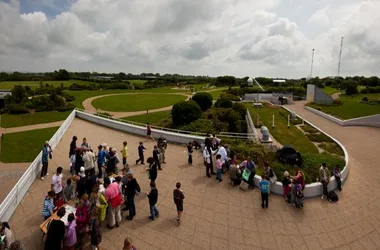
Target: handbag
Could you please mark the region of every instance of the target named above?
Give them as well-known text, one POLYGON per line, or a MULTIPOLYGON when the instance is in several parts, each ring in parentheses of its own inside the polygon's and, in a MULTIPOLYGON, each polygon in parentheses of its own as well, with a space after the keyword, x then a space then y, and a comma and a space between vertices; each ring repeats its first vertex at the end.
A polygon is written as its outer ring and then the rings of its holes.
POLYGON ((52 153, 49 153, 49 159, 52 159, 52 153))

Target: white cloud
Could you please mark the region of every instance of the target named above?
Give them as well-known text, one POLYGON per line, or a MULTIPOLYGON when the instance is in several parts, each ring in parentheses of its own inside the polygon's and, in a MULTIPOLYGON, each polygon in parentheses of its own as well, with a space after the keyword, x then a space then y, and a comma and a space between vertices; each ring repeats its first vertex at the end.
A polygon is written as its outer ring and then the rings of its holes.
POLYGON ((304 77, 309 74, 312 47, 316 50, 314 74, 322 76, 336 74, 340 37, 345 36, 341 73, 347 75, 377 75, 380 62, 380 35, 377 31, 380 27, 380 3, 376 1, 341 1, 337 4, 323 0, 317 4, 303 5, 291 0, 211 0, 207 1, 195 0, 162 0, 158 1, 120 0, 66 0, 65 3, 72 3, 57 15, 42 12, 47 1, 41 0, 41 10, 30 13, 20 13, 20 3, 16 0, 12 0, 8 3, 0 2, 0 70, 37 71, 49 71, 60 68, 76 71, 129 72, 150 72, 211 75, 264 76, 304 77), (302 10, 306 18, 300 18, 297 13, 302 10))

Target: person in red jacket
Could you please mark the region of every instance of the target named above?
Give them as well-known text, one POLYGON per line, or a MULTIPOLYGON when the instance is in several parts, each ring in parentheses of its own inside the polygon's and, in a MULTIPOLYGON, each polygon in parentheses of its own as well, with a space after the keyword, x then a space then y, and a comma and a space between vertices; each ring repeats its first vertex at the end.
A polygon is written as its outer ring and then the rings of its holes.
POLYGON ((75 213, 77 226, 76 228, 77 236, 77 245, 80 250, 83 244, 83 241, 87 226, 89 222, 88 208, 89 209, 84 200, 80 199, 79 204, 76 210, 76 215, 75 213))

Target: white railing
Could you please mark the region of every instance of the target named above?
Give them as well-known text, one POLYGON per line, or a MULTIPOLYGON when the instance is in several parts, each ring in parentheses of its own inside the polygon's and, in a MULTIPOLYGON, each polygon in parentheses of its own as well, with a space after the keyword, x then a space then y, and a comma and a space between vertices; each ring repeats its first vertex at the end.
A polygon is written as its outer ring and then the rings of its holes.
POLYGON ((248 109, 247 108, 246 114, 247 112, 246 116, 248 131, 251 136, 248 138, 250 139, 254 141, 254 142, 258 142, 259 136, 254 125, 254 123, 252 119, 251 115, 248 109))
MULTIPOLYGON (((12 215, 26 194, 40 172, 41 168, 41 163, 42 151, 38 155, 15 185, 1 204, 0 207, 0 221, 7 221, 12 215)), ((49 142, 53 150, 57 145, 74 119, 76 114, 76 110, 73 110, 53 136, 49 142)))

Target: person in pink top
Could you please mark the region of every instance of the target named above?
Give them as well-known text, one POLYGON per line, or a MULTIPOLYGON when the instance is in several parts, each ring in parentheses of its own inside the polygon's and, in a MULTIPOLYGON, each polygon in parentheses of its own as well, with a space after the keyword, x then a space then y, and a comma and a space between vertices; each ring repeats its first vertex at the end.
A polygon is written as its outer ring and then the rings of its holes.
POLYGON ((64 238, 64 245, 65 249, 70 250, 74 250, 75 246, 77 242, 76 229, 76 224, 75 217, 73 213, 72 213, 68 215, 68 225, 66 225, 66 230, 64 238))
POLYGON ((120 187, 117 182, 115 182, 111 183, 110 179, 108 177, 104 178, 104 187, 106 188, 105 193, 105 197, 109 204, 110 205, 109 210, 109 216, 108 218, 109 222, 106 228, 113 229, 115 225, 118 228, 121 221, 121 209, 122 199, 120 191, 120 187))
POLYGON ((216 180, 220 181, 219 182, 219 183, 222 182, 222 170, 224 162, 223 160, 222 162, 221 155, 219 154, 217 154, 216 159, 216 171, 217 169, 216 180))

